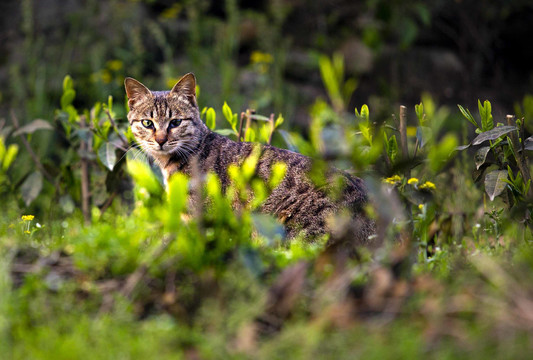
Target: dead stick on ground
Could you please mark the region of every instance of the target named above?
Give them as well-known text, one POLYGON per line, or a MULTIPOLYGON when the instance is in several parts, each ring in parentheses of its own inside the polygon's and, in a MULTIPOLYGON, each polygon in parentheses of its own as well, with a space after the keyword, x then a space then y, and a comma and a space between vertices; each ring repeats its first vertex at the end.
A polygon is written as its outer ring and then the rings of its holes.
MULTIPOLYGON (((56 187, 56 190, 59 190, 58 186, 55 182, 53 177, 48 173, 31 147, 29 143, 24 134, 20 134, 19 136, 23 144, 27 150, 30 156, 38 169, 47 180, 56 187)), ((15 129, 18 130, 20 126, 17 118, 13 111, 11 111, 11 115, 13 124, 15 129)))

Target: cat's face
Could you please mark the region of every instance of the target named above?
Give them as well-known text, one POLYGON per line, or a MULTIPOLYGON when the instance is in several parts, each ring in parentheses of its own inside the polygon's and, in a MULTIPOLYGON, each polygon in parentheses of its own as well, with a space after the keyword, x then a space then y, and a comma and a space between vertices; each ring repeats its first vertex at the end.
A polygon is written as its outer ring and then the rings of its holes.
POLYGON ((207 130, 200 118, 195 95, 196 80, 193 74, 189 73, 181 78, 171 91, 151 91, 137 80, 130 78, 126 78, 125 83, 126 92, 129 99, 130 111, 127 116, 136 139, 143 150, 157 159, 175 155, 180 158, 185 159, 194 152, 200 140, 207 130))

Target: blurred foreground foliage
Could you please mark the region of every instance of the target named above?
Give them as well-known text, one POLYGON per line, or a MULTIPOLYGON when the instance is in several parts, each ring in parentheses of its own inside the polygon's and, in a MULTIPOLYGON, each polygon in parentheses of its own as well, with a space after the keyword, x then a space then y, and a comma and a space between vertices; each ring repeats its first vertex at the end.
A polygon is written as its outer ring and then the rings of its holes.
MULTIPOLYGON (((269 143, 299 151, 316 159, 311 178, 319 183, 327 163, 365 178, 371 202, 366 211, 379 225, 374 241, 384 244, 374 252, 361 248, 357 259, 349 259, 323 246, 325 238, 311 243, 304 236, 288 241, 280 224, 274 218, 257 212, 256 208, 285 174, 283 163, 276 166, 267 185, 255 178, 256 154, 229 171, 234 185, 224 193, 213 174, 198 182, 177 174, 166 187, 132 142, 131 133, 119 117, 126 109, 111 98, 84 111, 75 107, 76 83, 67 75, 53 123, 39 119, 22 126, 13 112, 11 125, 3 124, 0 145, 0 190, 4 203, 0 211, 0 353, 3 358, 265 358, 487 358, 529 358, 533 350, 533 254, 531 226, 532 199, 529 154, 532 146, 524 117, 493 118, 490 101, 479 102, 478 115, 461 106, 458 113, 438 105, 428 94, 412 109, 403 107, 388 121, 375 121, 367 104, 345 114, 346 94, 354 89, 354 81, 345 79, 341 57, 321 57, 320 68, 330 101, 317 100, 310 110, 311 124, 308 137, 284 127, 284 116, 263 116, 250 111, 235 114, 227 103, 201 110, 209 128, 236 139, 269 143), (32 148, 31 138, 53 130, 58 140, 51 156, 37 154, 32 148), (22 148, 10 143, 18 137, 33 170, 23 173, 12 166, 22 148), (453 122, 468 135, 468 126, 476 126, 476 135, 459 138, 443 124, 453 122), (237 211, 231 210, 235 199, 255 199, 237 211), (190 209, 190 201, 203 205, 190 209)), ((331 219, 335 231, 342 231, 343 219, 341 214, 331 219)), ((532 112, 524 101, 523 117, 532 112)))

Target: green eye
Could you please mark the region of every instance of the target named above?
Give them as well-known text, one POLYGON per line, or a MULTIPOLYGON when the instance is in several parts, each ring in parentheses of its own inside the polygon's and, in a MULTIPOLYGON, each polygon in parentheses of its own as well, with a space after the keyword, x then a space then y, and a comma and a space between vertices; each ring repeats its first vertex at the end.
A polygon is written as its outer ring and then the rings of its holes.
POLYGON ((182 120, 180 119, 172 119, 169 123, 169 128, 173 128, 177 127, 181 124, 182 120))
POLYGON ((152 128, 153 126, 153 121, 145 119, 143 120, 141 120, 141 124, 145 127, 148 128, 152 128))

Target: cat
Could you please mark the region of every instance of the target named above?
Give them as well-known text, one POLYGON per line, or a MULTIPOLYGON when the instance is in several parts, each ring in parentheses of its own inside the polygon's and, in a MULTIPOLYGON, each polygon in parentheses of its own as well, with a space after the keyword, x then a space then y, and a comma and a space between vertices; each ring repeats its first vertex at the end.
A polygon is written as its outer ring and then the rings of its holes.
MULTIPOLYGON (((166 181, 174 172, 181 172, 190 176, 199 171, 202 175, 212 171, 219 177, 223 190, 231 183, 227 172, 229 164, 239 164, 250 155, 257 144, 246 142, 236 142, 210 130, 201 120, 196 98, 196 78, 191 72, 181 78, 170 91, 151 91, 140 82, 132 78, 125 78, 125 86, 130 110, 127 116, 132 132, 141 148, 151 156, 160 168, 166 181)), ((364 182, 360 179, 333 168, 327 171, 328 184, 318 187, 309 179, 308 175, 312 165, 311 159, 301 154, 267 145, 261 145, 261 154, 257 163, 256 174, 267 182, 273 163, 284 162, 288 168, 283 179, 261 206, 261 211, 275 216, 285 226, 289 239, 304 230, 309 238, 335 232, 328 225, 328 218, 346 208, 350 211, 352 220, 342 235, 338 233, 330 238, 329 245, 342 240, 342 246, 352 250, 359 245, 372 246, 371 240, 375 224, 364 215, 364 208, 367 202, 367 194, 364 182), (334 201, 329 195, 335 175, 343 179, 344 187, 338 201, 334 201)))

